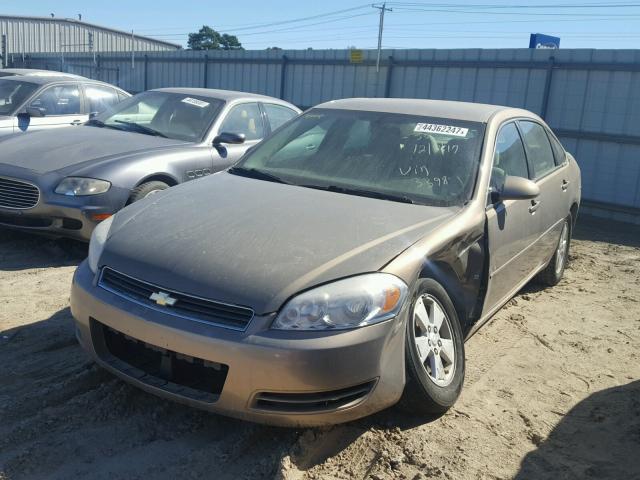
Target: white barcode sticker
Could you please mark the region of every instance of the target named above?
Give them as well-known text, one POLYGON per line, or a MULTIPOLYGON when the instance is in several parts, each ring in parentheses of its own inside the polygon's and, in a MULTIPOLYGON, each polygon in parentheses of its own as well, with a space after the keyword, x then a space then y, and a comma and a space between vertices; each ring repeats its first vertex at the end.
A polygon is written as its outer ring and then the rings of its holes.
POLYGON ((454 126, 426 123, 417 123, 414 129, 415 132, 430 133, 448 135, 462 137, 466 137, 468 133, 468 129, 454 126))
POLYGON ((208 107, 210 104, 206 102, 201 100, 188 97, 187 97, 183 99, 182 98, 182 102, 202 108, 208 107))

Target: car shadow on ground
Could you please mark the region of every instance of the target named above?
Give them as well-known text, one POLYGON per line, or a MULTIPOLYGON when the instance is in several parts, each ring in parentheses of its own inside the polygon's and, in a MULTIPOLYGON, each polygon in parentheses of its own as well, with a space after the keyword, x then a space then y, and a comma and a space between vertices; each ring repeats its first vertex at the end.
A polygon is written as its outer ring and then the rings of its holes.
POLYGON ((16 271, 34 268, 45 268, 77 265, 87 256, 88 244, 69 239, 59 238, 54 238, 15 231, 0 227, 0 271, 16 271))
POLYGON ((415 416, 395 407, 351 423, 323 428, 283 428, 260 425, 201 411, 153 396, 130 385, 107 372, 92 362, 77 343, 70 308, 64 308, 47 319, 0 332, 0 416, 0 477, 21 478, 28 471, 31 475, 52 478, 79 478, 101 470, 106 478, 134 478, 147 476, 155 478, 182 478, 187 474, 194 478, 239 478, 251 470, 254 478, 272 478, 278 473, 283 458, 291 456, 302 471, 311 468, 339 453, 372 428, 382 430, 409 429, 435 419, 415 416), (113 461, 121 455, 122 461, 113 461))
POLYGON ((572 236, 576 240, 583 240, 601 242, 627 246, 636 248, 640 248, 640 225, 629 224, 608 220, 597 217, 586 215, 579 215, 572 236))
POLYGON ((640 451, 640 379, 630 383, 594 393, 570 410, 539 447, 524 458, 515 480, 546 479, 584 479, 588 478, 611 479, 640 479, 640 462, 638 458, 640 451))

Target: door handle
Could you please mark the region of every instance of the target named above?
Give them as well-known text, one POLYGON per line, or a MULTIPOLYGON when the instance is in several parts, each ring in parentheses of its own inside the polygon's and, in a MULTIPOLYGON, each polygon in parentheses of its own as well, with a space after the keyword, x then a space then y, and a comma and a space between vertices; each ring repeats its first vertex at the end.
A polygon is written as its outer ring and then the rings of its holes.
POLYGON ((569 181, 565 180, 564 179, 561 186, 562 190, 562 191, 566 192, 570 183, 569 181))
POLYGON ((541 201, 537 200, 531 200, 531 205, 528 210, 530 214, 534 214, 539 207, 541 201))

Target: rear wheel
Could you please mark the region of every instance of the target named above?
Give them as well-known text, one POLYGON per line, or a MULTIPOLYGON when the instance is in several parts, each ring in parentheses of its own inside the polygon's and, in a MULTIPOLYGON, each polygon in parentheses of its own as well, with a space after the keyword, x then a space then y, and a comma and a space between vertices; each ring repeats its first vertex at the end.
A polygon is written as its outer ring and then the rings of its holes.
POLYGON ((169 185, 161 181, 149 181, 142 184, 133 189, 130 197, 128 203, 130 204, 147 197, 159 192, 165 189, 169 188, 169 185))
POLYGON ((461 391, 464 379, 465 366, 463 334, 454 305, 443 287, 432 279, 420 279, 412 300, 410 315, 407 321, 405 353, 406 360, 407 382, 401 404, 413 413, 424 414, 441 414, 450 408, 456 401, 461 391))
POLYGON ((556 249, 552 258, 546 268, 541 273, 539 276, 539 280, 545 285, 550 286, 554 286, 559 283, 563 275, 568 259, 571 235, 571 226, 570 217, 564 220, 564 221, 556 249))

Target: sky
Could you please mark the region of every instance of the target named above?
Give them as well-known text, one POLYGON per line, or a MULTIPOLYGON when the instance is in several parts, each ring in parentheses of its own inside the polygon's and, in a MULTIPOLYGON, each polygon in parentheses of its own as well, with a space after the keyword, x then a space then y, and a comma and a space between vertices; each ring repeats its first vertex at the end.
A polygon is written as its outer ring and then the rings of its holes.
MULTIPOLYGON (((59 17, 76 18, 79 13, 84 21, 158 38, 186 46, 188 33, 197 31, 202 25, 208 25, 223 33, 235 34, 246 49, 262 49, 275 46, 286 49, 361 48, 377 48, 379 10, 362 1, 328 0, 313 2, 306 0, 245 0, 232 2, 183 0, 125 1, 119 0, 97 1, 53 0, 0 0, 0 14, 47 16, 52 13, 59 17)), ((527 48, 530 34, 537 32, 561 37, 561 48, 640 48, 640 1, 624 0, 452 0, 448 2, 422 0, 411 2, 388 2, 384 22, 383 48, 527 48)))

